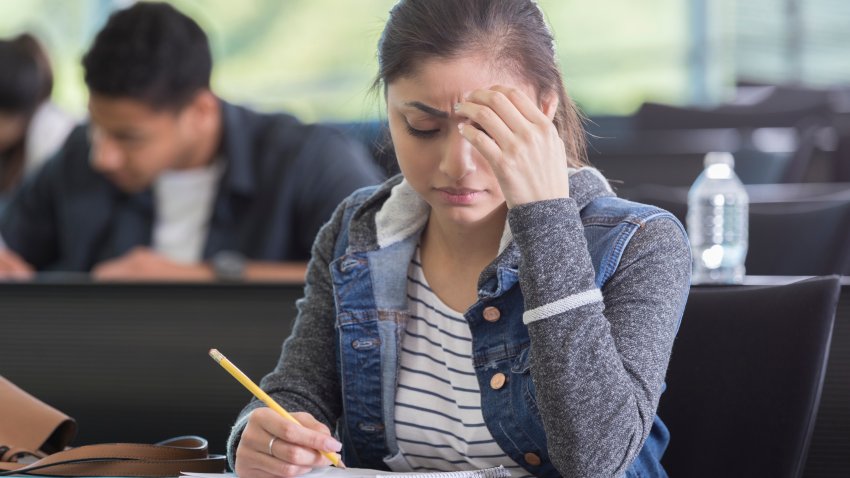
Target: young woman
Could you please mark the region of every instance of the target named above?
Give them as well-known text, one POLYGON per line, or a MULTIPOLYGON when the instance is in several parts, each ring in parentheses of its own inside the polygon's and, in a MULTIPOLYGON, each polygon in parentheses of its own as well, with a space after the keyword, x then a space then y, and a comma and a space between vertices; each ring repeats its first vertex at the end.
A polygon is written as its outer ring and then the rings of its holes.
POLYGON ((329 463, 316 450, 340 452, 348 466, 404 471, 465 469, 503 465, 515 476, 666 476, 658 462, 669 438, 656 412, 668 359, 689 286, 690 253, 682 227, 668 212, 616 198, 600 172, 585 166, 583 135, 576 110, 564 90, 551 36, 540 10, 532 0, 402 0, 393 8, 380 42, 378 85, 383 88, 391 136, 403 175, 348 197, 317 237, 296 324, 275 370, 263 379, 262 386, 306 426, 294 426, 254 401, 242 412, 229 441, 230 460, 240 478, 295 476, 329 463))
POLYGON ((74 124, 73 120, 58 109, 49 100, 53 83, 52 72, 46 55, 33 35, 23 34, 12 39, 0 39, 0 211, 6 198, 17 186, 24 176, 33 172, 61 146, 74 124))

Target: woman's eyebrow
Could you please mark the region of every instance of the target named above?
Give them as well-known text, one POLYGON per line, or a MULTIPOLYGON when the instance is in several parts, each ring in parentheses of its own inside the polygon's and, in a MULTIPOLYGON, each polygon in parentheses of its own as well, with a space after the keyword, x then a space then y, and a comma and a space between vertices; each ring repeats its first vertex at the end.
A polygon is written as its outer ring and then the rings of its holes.
POLYGON ((405 106, 413 107, 430 115, 435 116, 441 118, 447 118, 450 116, 448 112, 443 111, 427 105, 418 101, 414 101, 405 103, 405 106))

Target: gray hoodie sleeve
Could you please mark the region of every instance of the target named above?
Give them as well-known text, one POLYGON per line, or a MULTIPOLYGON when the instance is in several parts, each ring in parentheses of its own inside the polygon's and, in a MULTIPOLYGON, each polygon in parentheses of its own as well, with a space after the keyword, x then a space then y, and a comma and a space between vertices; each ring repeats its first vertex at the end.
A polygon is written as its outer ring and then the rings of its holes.
POLYGON ((691 262, 690 249, 680 225, 671 217, 658 217, 641 225, 626 248, 617 270, 600 292, 595 286, 594 273, 576 202, 572 199, 559 199, 520 206, 508 212, 511 230, 521 254, 520 283, 525 299, 524 321, 528 324, 531 341, 532 375, 553 465, 566 477, 619 476, 626 471, 642 447, 652 426, 673 342, 689 288, 691 262))
MULTIPOLYGON (((342 411, 338 374, 335 360, 328 360, 328 352, 334 350, 334 332, 335 316, 333 292, 329 269, 329 264, 333 256, 333 247, 340 228, 343 211, 347 204, 347 199, 337 208, 329 222, 320 230, 312 250, 312 257, 308 266, 304 298, 297 300, 298 317, 291 334, 283 344, 282 353, 275 369, 261 380, 260 387, 290 412, 308 412, 332 430, 342 411)), ((227 442, 227 455, 231 469, 235 469, 235 452, 251 411, 266 405, 254 398, 241 412, 227 442)))

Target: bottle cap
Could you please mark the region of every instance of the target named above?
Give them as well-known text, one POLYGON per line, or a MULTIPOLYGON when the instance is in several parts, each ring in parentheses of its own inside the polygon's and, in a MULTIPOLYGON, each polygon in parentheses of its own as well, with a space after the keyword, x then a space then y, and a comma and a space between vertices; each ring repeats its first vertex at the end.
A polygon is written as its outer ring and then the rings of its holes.
POLYGON ((731 168, 735 167, 734 166, 734 158, 732 154, 728 152, 710 152, 705 155, 704 162, 705 167, 716 164, 722 164, 727 165, 731 168))

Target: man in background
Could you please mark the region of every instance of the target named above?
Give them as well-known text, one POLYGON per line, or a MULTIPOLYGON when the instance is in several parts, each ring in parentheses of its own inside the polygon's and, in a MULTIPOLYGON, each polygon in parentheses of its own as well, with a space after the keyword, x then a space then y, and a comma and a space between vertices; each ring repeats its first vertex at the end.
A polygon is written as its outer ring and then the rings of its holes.
POLYGON ((302 281, 314 236, 341 200, 355 189, 379 182, 382 176, 363 146, 332 129, 317 125, 305 125, 286 114, 263 115, 222 101, 209 89, 212 64, 207 36, 193 20, 164 3, 140 3, 112 15, 83 60, 89 99, 90 123, 74 130, 57 156, 17 192, 0 222, 0 236, 6 247, 0 251, 0 278, 28 278, 36 271, 90 271, 95 278, 127 280, 186 280, 229 279, 302 281))

